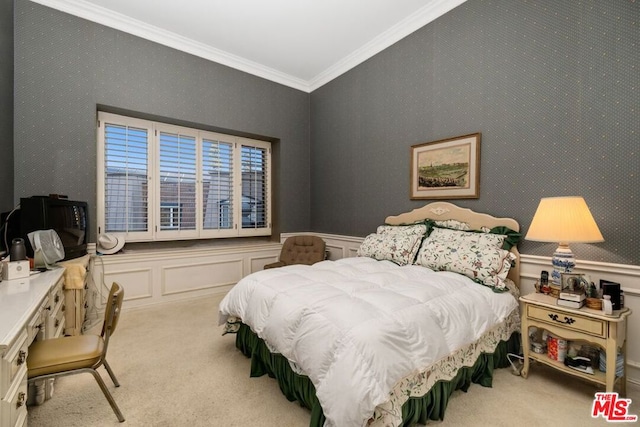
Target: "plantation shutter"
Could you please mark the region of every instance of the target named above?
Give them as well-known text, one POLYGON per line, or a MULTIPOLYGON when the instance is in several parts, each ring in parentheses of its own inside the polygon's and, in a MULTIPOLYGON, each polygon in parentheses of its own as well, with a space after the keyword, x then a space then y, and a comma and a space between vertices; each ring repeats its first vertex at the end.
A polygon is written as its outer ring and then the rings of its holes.
POLYGON ((252 141, 250 145, 244 140, 241 145, 241 174, 242 196, 242 217, 241 226, 243 230, 254 230, 270 228, 270 218, 268 218, 268 212, 270 212, 269 185, 270 153, 269 146, 260 144, 256 141, 252 141))
POLYGON ((261 236, 271 235, 271 192, 272 158, 270 142, 129 117, 98 111, 97 221, 99 233, 121 233, 127 242, 261 236))
POLYGON ((234 228, 234 205, 233 184, 234 162, 234 143, 225 141, 214 135, 205 135, 202 140, 202 188, 203 200, 202 204, 203 214, 203 230, 230 230, 234 228))
POLYGON ((196 187, 197 173, 196 150, 196 136, 170 132, 160 130, 158 136, 159 158, 159 193, 160 197, 159 204, 159 231, 177 231, 196 230, 196 187))
POLYGON ((103 166, 104 176, 104 232, 110 233, 117 232, 124 233, 149 231, 148 210, 149 197, 148 178, 148 157, 149 129, 119 124, 113 124, 106 122, 104 126, 104 162, 103 166))

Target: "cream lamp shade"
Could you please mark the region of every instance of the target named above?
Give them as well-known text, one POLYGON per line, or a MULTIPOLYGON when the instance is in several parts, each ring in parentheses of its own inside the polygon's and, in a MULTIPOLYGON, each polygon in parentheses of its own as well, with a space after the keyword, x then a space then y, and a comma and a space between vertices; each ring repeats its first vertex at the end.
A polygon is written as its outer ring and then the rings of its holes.
POLYGON ((568 243, 589 243, 604 242, 603 237, 584 199, 578 196, 568 196, 566 197, 550 197, 541 199, 525 238, 526 240, 544 242, 558 242, 559 246, 553 256, 552 261, 553 266, 552 279, 555 284, 560 284, 561 273, 570 273, 575 266, 575 258, 569 247, 568 243))

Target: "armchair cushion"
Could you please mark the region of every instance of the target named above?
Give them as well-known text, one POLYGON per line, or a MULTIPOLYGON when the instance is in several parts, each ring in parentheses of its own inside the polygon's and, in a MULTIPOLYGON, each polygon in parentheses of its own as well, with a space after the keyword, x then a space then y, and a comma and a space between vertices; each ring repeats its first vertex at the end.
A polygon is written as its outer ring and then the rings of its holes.
POLYGON ((281 267, 287 265, 283 262, 281 261, 277 261, 272 263, 264 265, 264 269, 274 268, 281 267))
POLYGON ((264 269, 285 266, 285 265, 302 264, 311 265, 325 259, 325 251, 326 245, 323 239, 317 236, 305 235, 288 237, 284 243, 282 248, 279 261, 265 265, 264 269))

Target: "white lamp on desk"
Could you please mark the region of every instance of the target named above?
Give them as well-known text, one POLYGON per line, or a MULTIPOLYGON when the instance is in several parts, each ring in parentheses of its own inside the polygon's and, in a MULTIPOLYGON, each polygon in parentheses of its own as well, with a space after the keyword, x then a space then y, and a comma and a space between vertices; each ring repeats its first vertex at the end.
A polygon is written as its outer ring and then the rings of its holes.
POLYGON ((552 259, 553 270, 552 279, 555 284, 560 284, 561 274, 571 272, 575 265, 575 257, 569 247, 569 243, 589 243, 604 242, 603 237, 584 199, 576 196, 568 197, 550 197, 541 199, 525 238, 527 240, 543 242, 559 242, 559 246, 554 253, 552 259))

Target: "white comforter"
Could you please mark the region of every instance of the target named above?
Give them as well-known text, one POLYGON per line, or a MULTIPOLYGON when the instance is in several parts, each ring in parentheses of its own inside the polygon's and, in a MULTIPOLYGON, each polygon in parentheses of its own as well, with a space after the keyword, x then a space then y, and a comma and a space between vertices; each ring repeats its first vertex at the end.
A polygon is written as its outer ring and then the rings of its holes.
POLYGON ((428 366, 456 350, 475 341, 484 333, 503 320, 519 305, 510 293, 499 294, 456 273, 433 271, 420 266, 398 266, 390 262, 358 257, 318 263, 312 266, 297 265, 260 271, 245 277, 225 296, 219 307, 221 325, 230 316, 237 316, 273 349, 295 363, 294 369, 307 375, 316 387, 316 393, 326 418, 325 426, 364 426, 377 405, 386 401, 394 384, 413 371, 428 366))

